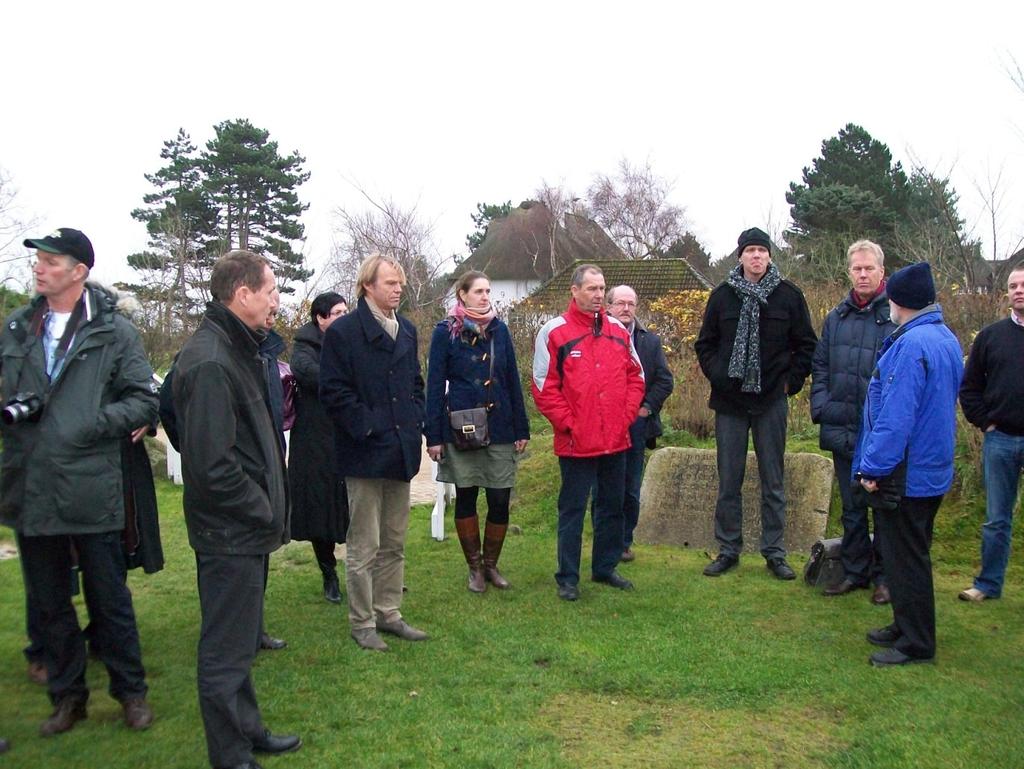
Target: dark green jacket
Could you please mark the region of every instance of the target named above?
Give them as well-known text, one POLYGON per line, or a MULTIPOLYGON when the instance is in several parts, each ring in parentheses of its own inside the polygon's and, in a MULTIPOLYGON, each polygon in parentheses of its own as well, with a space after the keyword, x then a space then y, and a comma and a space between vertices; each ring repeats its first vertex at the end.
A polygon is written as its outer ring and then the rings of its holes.
POLYGON ((135 327, 117 311, 113 297, 97 285, 86 284, 82 317, 60 373, 51 384, 46 376, 41 326, 32 323, 46 310, 43 296, 8 316, 0 333, 0 373, 3 405, 17 393, 33 392, 44 400, 40 421, 2 425, 3 451, 0 466, 0 522, 27 536, 93 533, 120 530, 125 526, 120 442, 135 428, 155 422, 158 400, 151 369, 135 327))

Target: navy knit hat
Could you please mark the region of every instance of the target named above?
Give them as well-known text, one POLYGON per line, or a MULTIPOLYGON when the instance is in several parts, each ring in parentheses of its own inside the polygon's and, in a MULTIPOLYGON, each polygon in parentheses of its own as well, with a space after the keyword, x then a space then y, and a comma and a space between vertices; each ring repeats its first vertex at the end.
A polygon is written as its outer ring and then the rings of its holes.
POLYGON ((737 256, 741 255, 746 247, 753 245, 757 245, 765 247, 771 254, 771 240, 767 233, 756 227, 745 230, 741 233, 738 239, 738 245, 737 256))
POLYGON ((918 262, 910 265, 894 273, 886 283, 886 292, 889 298, 899 306, 910 309, 919 310, 935 302, 936 294, 930 266, 927 262, 918 262))

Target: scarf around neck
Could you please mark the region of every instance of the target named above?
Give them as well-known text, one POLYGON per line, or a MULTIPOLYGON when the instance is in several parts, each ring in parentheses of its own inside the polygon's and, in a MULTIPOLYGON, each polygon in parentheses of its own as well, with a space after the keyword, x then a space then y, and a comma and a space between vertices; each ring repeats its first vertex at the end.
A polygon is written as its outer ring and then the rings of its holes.
POLYGON ((774 263, 770 263, 766 272, 758 283, 747 281, 743 274, 743 266, 739 264, 731 270, 726 282, 742 301, 736 336, 729 362, 728 371, 729 378, 741 379, 741 391, 747 393, 761 393, 760 307, 767 304, 768 298, 782 280, 781 275, 774 263))
POLYGON ((456 339, 465 331, 485 339, 487 338, 487 328, 492 320, 496 317, 496 312, 492 304, 487 311, 482 313, 466 307, 461 302, 457 302, 448 317, 451 339, 456 339))
POLYGON ((368 296, 364 296, 371 313, 392 340, 396 340, 399 329, 399 323, 395 311, 391 309, 390 314, 386 314, 368 296))

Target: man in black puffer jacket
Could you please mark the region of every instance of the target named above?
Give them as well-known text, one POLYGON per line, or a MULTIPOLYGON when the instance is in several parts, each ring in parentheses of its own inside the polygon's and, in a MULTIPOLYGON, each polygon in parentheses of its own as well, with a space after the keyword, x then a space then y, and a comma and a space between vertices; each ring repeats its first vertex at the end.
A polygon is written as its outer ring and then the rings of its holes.
POLYGON ((853 455, 861 425, 868 381, 874 368, 882 341, 896 329, 890 318, 884 279, 884 255, 881 247, 869 240, 860 240, 849 246, 847 258, 852 290, 826 317, 812 363, 811 419, 820 426, 819 446, 832 453, 842 501, 843 538, 841 556, 846 578, 839 584, 825 589, 824 595, 842 595, 875 583, 872 601, 878 605, 889 602, 876 531, 874 543, 869 536, 867 501, 859 491, 851 488, 853 455))

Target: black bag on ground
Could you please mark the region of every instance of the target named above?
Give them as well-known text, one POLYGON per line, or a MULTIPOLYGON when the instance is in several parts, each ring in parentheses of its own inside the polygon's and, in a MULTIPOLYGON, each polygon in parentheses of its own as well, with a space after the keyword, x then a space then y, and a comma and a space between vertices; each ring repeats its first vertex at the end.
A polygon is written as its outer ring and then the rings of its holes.
POLYGON ((819 539, 812 545, 809 558, 804 569, 804 581, 810 586, 823 589, 837 585, 844 579, 845 573, 841 559, 841 548, 842 538, 819 539))

